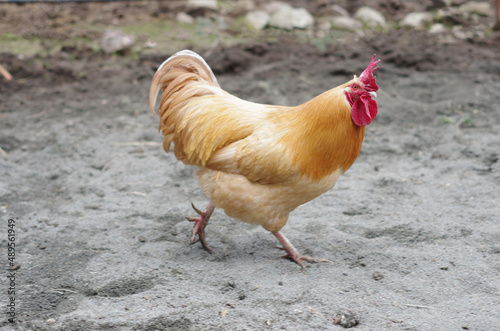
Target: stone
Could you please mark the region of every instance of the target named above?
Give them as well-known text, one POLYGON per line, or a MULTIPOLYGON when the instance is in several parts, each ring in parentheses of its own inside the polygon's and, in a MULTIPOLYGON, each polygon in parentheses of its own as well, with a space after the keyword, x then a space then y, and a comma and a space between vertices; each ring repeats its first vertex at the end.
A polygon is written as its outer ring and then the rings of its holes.
POLYGON ((292 12, 292 25, 296 28, 304 29, 313 25, 314 23, 314 19, 312 15, 304 8, 294 8, 292 12))
POLYGON ((335 4, 331 6, 331 11, 335 14, 342 16, 348 17, 350 16, 348 11, 342 7, 338 5, 335 4))
POLYGON ((280 6, 276 9, 269 9, 267 10, 272 10, 271 13, 269 24, 270 26, 284 29, 288 29, 290 30, 293 28, 291 16, 292 16, 293 7, 292 7, 288 5, 282 5, 284 6, 280 6))
POLYGON ((189 24, 193 24, 195 20, 193 17, 188 14, 184 12, 178 12, 176 16, 176 20, 178 23, 189 24))
POLYGON ((460 11, 472 14, 476 14, 481 16, 485 16, 487 17, 492 15, 493 14, 493 10, 489 2, 467 2, 460 6, 459 9, 460 11))
POLYGON ((314 24, 314 19, 310 13, 304 8, 294 8, 288 5, 282 5, 270 15, 269 25, 273 27, 290 30, 296 28, 304 29, 314 24))
POLYGON ((431 23, 433 19, 433 15, 431 13, 425 12, 414 12, 408 14, 400 21, 400 25, 404 27, 408 27, 419 30, 425 29, 427 25, 431 23))
POLYGON ((269 14, 271 14, 277 11, 283 7, 293 8, 292 7, 292 6, 284 2, 280 1, 273 1, 271 2, 266 4, 263 8, 263 10, 267 12, 269 14))
POLYGON ((109 54, 117 52, 130 50, 134 44, 135 40, 135 36, 125 34, 125 33, 117 31, 105 31, 99 43, 101 48, 104 52, 109 54))
POLYGON ((360 8, 359 8, 357 12, 355 13, 354 17, 364 23, 370 27, 385 27, 387 23, 385 18, 381 12, 370 7, 364 6, 360 8))
POLYGON ((457 26, 452 29, 452 35, 457 39, 462 40, 466 40, 472 37, 471 34, 463 30, 461 27, 457 26))
POLYGON ((444 10, 445 9, 440 9, 435 12, 434 16, 434 20, 442 23, 449 26, 454 25, 463 25, 467 24, 467 20, 465 16, 464 12, 460 12, 457 8, 453 7, 451 7, 444 10))
POLYGON ((362 27, 362 23, 358 20, 351 17, 339 16, 337 17, 333 17, 331 20, 332 24, 334 28, 346 30, 351 31, 357 31, 361 29, 362 27))
POLYGON ((252 0, 232 0, 230 1, 226 1, 224 6, 219 10, 221 10, 221 14, 225 16, 229 15, 233 17, 243 16, 247 13, 254 10, 256 6, 254 1, 252 0))
POLYGON ((249 12, 248 12, 245 17, 245 22, 255 29, 257 30, 261 30, 268 24, 270 19, 270 15, 266 12, 261 10, 257 10, 249 12))
POLYGON ((435 23, 429 28, 429 32, 433 34, 440 34, 446 32, 446 29, 444 25, 440 23, 435 23))
POLYGON ((190 8, 203 8, 217 10, 218 7, 217 0, 187 0, 187 6, 190 8))

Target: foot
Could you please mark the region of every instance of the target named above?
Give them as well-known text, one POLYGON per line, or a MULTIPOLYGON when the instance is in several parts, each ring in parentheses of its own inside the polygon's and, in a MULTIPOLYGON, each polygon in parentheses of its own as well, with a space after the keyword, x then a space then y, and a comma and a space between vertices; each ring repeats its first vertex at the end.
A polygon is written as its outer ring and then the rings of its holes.
POLYGON ((211 215, 215 209, 214 205, 212 201, 210 201, 206 208, 207 209, 203 212, 196 208, 193 203, 191 203, 192 207, 199 216, 197 217, 186 217, 187 220, 195 222, 195 225, 192 232, 191 240, 191 244, 193 244, 197 241, 196 237, 197 234, 201 243, 204 249, 211 253, 212 251, 206 242, 205 233, 204 231, 206 226, 207 225, 211 215))
POLYGON ((282 257, 292 260, 297 263, 303 268, 305 268, 304 262, 309 262, 313 263, 322 262, 326 262, 333 263, 332 261, 325 259, 320 259, 314 258, 307 256, 301 255, 297 250, 290 242, 282 232, 278 231, 276 232, 272 232, 280 242, 283 246, 282 250, 284 250, 288 253, 282 257))

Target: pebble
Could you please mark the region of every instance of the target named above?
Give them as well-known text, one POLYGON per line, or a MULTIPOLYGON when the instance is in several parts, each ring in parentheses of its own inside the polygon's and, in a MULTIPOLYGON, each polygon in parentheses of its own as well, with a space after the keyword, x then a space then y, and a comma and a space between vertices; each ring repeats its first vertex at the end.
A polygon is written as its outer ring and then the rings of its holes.
POLYGON ((277 9, 272 12, 269 22, 270 26, 283 29, 292 30, 293 28, 297 28, 304 29, 314 24, 314 19, 310 13, 304 8, 294 8, 287 4, 281 4, 277 9))
POLYGON ((179 12, 176 16, 176 20, 178 23, 189 24, 193 24, 195 20, 192 16, 184 12, 179 12))
POLYGON ((335 5, 332 5, 330 9, 331 9, 332 13, 342 16, 348 17, 350 16, 348 11, 342 7, 338 5, 334 4, 335 5))
POLYGON ((57 323, 55 322, 57 321, 53 318, 50 318, 46 320, 46 324, 50 324, 49 325, 57 323))
POLYGON ((224 15, 229 15, 235 17, 239 16, 243 16, 247 13, 254 10, 256 6, 254 1, 252 0, 241 0, 237 1, 227 1, 225 4, 224 8, 221 8, 221 14, 224 15))
POLYGON ((273 1, 271 2, 266 4, 263 8, 263 10, 270 14, 274 13, 275 12, 281 8, 285 6, 287 7, 291 7, 291 5, 281 1, 273 1))
POLYGON ((125 34, 125 33, 117 31, 105 31, 100 41, 100 46, 103 51, 108 54, 131 49, 134 44, 135 40, 135 36, 125 34))
POLYGON ((460 11, 478 15, 485 16, 487 17, 492 15, 493 11, 492 7, 491 7, 490 3, 486 2, 467 2, 460 6, 459 9, 460 11))
POLYGON ((271 15, 269 25, 273 27, 291 30, 293 27, 291 18, 292 14, 293 7, 287 4, 283 4, 276 8, 270 5, 279 6, 275 3, 271 3, 268 7, 268 11, 271 11, 271 15))
POLYGON ((217 0, 187 0, 187 6, 191 8, 204 8, 216 10, 218 7, 217 0))
POLYGON ((440 23, 435 23, 429 28, 429 32, 433 34, 440 34, 446 32, 446 29, 444 25, 440 23))
POLYGON ((355 326, 359 323, 359 321, 355 314, 349 311, 345 311, 341 312, 337 312, 334 316, 334 320, 333 323, 337 325, 339 325, 345 328, 351 328, 355 326))
POLYGON ((254 10, 256 11, 251 11, 246 14, 245 19, 246 23, 250 25, 252 27, 257 30, 262 30, 269 23, 270 17, 268 13, 262 10, 254 10))
POLYGON ((304 29, 314 24, 314 19, 312 15, 304 8, 295 8, 292 13, 292 24, 295 28, 304 29))
POLYGON ((359 8, 355 14, 354 17, 359 20, 371 27, 385 27, 387 23, 385 18, 381 12, 377 10, 370 7, 364 6, 360 8, 359 8))
POLYGON ((432 22, 433 18, 432 14, 428 12, 415 12, 407 14, 400 22, 400 26, 408 27, 419 30, 424 29, 425 29, 428 24, 432 22))
POLYGON ((378 281, 384 278, 385 276, 379 271, 374 271, 373 274, 373 279, 378 281))
MULTIPOLYGON (((452 29, 452 35, 457 39, 461 40, 465 40, 471 37, 467 32, 463 31, 463 30, 461 27, 457 26, 452 29)), ((449 186, 451 186, 450 184, 449 186)))

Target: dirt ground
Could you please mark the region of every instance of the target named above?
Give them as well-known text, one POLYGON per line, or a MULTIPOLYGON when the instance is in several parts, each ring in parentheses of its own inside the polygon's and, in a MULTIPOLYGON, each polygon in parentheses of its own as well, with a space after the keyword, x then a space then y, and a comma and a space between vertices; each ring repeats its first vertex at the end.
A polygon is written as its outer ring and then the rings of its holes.
MULTIPOLYGON (((52 55, 24 58, 2 51, 0 61, 16 79, 0 83, 0 186, 1 244, 7 247, 7 219, 16 220, 16 325, 12 325, 2 313, 0 329, 4 330, 341 330, 333 321, 341 313, 354 315, 357 330, 498 330, 500 323, 500 161, 500 39, 496 36, 444 46, 425 33, 396 30, 332 44, 322 49, 286 36, 273 41, 196 50, 206 57, 224 89, 240 97, 257 102, 290 105, 299 104, 363 71, 374 52, 383 61, 377 74, 379 114, 367 130, 360 157, 332 190, 293 212, 283 231, 302 253, 333 260, 334 264, 310 264, 304 269, 281 257, 275 238, 265 230, 230 219, 221 211, 215 211, 206 234, 214 253, 210 255, 197 244, 188 245, 192 224, 183 217, 194 216, 189 202, 201 207, 208 203, 190 169, 162 150, 157 120, 148 110, 148 91, 154 69, 170 54, 143 54, 135 58, 101 54, 86 50, 69 48, 52 55)), ((7 285, 5 281, 1 290, 6 299, 7 285)))

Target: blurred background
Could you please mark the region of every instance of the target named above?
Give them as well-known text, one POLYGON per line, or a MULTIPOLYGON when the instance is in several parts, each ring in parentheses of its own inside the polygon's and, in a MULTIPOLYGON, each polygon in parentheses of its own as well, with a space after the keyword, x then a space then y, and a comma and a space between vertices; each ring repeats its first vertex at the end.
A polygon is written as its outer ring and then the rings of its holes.
POLYGON ((225 46, 257 40, 270 41, 282 34, 289 34, 307 41, 321 50, 345 39, 369 37, 375 32, 409 29, 427 31, 435 35, 443 43, 453 43, 459 40, 478 40, 490 34, 496 21, 495 5, 494 1, 440 0, 426 0, 422 1, 400 0, 347 1, 313 0, 266 1, 262 0, 192 0, 146 1, 77 1, 57 0, 51 1, 1 0, 0 5, 0 52, 29 57, 36 55, 53 55, 60 52, 81 56, 86 53, 100 53, 128 52, 134 56, 151 53, 169 53, 182 48, 214 49, 218 46, 225 46))

